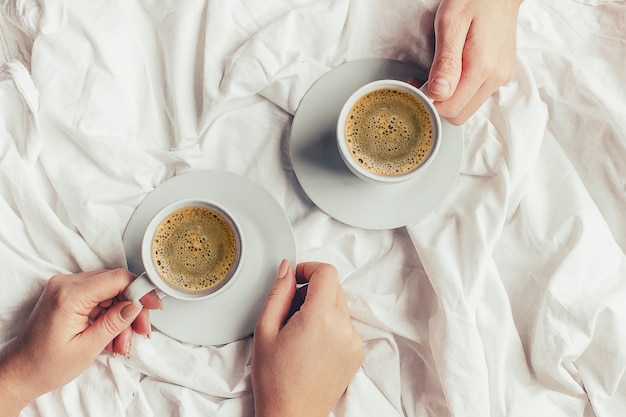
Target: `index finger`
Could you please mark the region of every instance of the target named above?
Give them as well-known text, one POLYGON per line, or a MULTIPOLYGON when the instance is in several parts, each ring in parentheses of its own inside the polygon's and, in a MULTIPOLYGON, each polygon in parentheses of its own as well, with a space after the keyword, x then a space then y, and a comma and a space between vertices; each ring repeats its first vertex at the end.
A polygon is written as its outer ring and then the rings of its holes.
POLYGON ((114 270, 98 271, 97 273, 87 274, 79 281, 79 285, 83 288, 85 295, 95 304, 111 299, 121 294, 128 285, 135 279, 136 275, 124 269, 116 269, 114 270))
POLYGON ((299 283, 308 282, 308 287, 304 304, 309 304, 335 306, 337 298, 337 293, 339 285, 337 271, 335 267, 326 263, 316 262, 307 262, 298 265, 296 269, 296 277, 299 283))
POLYGON ((435 17, 435 50, 428 80, 429 95, 436 101, 444 101, 451 97, 454 93, 460 80, 463 66, 463 52, 467 34, 471 24, 471 20, 466 18, 457 3, 448 1, 440 4, 435 17))

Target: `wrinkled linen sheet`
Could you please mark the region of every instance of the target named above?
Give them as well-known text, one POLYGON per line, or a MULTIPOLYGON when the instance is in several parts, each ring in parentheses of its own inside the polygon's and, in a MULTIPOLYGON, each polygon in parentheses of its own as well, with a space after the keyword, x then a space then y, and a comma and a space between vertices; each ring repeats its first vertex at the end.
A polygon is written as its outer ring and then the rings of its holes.
MULTIPOLYGON (((298 0, 270 2, 252 0, 112 1, 5 0, 1 1, 0 148, 0 343, 16 335, 49 277, 54 274, 126 266, 121 234, 134 209, 154 187, 175 175, 201 169, 221 169, 242 174, 264 186, 283 207, 294 229, 299 261, 320 260, 337 265, 354 322, 365 343, 365 361, 333 414, 337 416, 540 416, 563 417, 622 416, 626 408, 626 84, 626 3, 622 1, 527 0, 520 8, 517 73, 463 126, 465 150, 460 176, 444 202, 419 223, 391 231, 362 230, 339 223, 314 206, 299 186, 289 159, 290 122, 301 98, 317 78, 344 62, 366 57, 396 58, 427 69, 432 59, 435 1, 298 0)), ((80 378, 42 397, 23 411, 23 416, 156 416, 185 415, 253 416, 250 377, 251 337, 216 348, 186 345, 155 331, 151 340, 135 336, 131 360, 104 354, 80 378)))

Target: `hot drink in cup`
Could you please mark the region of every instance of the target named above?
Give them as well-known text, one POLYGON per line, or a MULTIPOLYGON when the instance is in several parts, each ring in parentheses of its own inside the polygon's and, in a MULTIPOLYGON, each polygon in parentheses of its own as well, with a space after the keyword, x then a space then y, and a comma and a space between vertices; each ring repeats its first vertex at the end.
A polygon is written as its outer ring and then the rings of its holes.
POLYGON ((368 84, 360 88, 346 101, 339 116, 337 128, 337 143, 342 158, 349 169, 360 178, 370 181, 385 183, 390 183, 407 180, 417 175, 425 169, 436 153, 439 147, 441 132, 441 121, 430 99, 417 88, 405 82, 393 80, 380 80, 368 84))
POLYGON ((147 226, 142 242, 142 257, 145 273, 140 276, 124 291, 128 299, 138 300, 155 287, 165 294, 184 300, 199 300, 208 298, 226 286, 235 277, 243 256, 243 241, 240 229, 233 217, 223 208, 211 202, 200 200, 181 200, 169 205, 157 213, 147 226))

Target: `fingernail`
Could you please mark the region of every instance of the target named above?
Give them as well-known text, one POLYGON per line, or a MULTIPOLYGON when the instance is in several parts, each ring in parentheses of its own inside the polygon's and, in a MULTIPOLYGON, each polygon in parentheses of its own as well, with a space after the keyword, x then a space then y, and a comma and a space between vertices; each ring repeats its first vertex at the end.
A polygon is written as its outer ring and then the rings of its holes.
POLYGON ((127 321, 131 321, 135 319, 141 311, 143 307, 134 303, 131 303, 125 307, 121 310, 120 314, 123 320, 127 321))
POLYGON ((158 309, 162 311, 164 310, 164 306, 161 298, 157 296, 157 297, 159 305, 158 309))
POLYGON ((286 277, 288 272, 289 267, 289 263, 287 259, 283 259, 279 267, 277 274, 277 279, 282 279, 286 277))
POLYGON ((129 340, 126 345, 125 353, 125 357, 126 359, 130 359, 131 355, 131 352, 132 342, 133 341, 129 340))
POLYGON ((429 82, 429 89, 431 93, 438 95, 444 95, 450 92, 450 84, 447 80, 439 78, 437 78, 429 82))

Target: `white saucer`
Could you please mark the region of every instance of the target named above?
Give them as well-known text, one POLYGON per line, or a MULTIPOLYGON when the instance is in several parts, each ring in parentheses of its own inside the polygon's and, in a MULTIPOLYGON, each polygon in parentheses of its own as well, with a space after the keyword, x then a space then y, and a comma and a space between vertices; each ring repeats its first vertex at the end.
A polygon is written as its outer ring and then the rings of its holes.
POLYGON ((452 187, 458 175, 463 155, 463 133, 461 128, 442 120, 442 141, 438 154, 424 173, 406 182, 394 184, 374 184, 358 179, 344 164, 337 149, 335 135, 338 116, 345 100, 362 85, 378 79, 396 79, 406 81, 412 78, 427 79, 427 73, 422 69, 401 61, 386 59, 363 59, 344 64, 330 71, 315 82, 301 101, 293 119, 291 130, 291 156, 295 173, 304 191, 316 205, 330 216, 346 224, 367 229, 392 229, 416 223, 441 202, 452 187))
POLYGON ((281 207, 265 189, 246 178, 236 174, 220 171, 197 171, 174 177, 160 185, 145 197, 131 217, 124 233, 123 240, 129 270, 137 274, 143 272, 140 251, 142 234, 151 218, 161 208, 172 201, 185 198, 208 198, 228 209, 239 222, 246 245, 246 253, 241 270, 230 286, 216 296, 203 301, 183 301, 168 297, 163 298, 164 311, 151 311, 151 322, 160 331, 183 342, 202 345, 221 345, 251 335, 267 295, 275 279, 277 269, 282 259, 287 259, 294 265, 296 255, 295 241, 291 227, 281 207))

